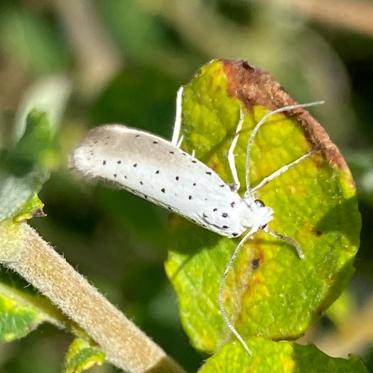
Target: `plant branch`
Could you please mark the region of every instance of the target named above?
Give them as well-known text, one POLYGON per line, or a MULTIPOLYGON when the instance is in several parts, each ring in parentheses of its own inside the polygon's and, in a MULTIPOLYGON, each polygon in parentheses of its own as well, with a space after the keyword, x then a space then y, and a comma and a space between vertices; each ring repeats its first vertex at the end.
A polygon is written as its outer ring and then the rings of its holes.
POLYGON ((107 360, 119 368, 131 372, 184 372, 181 368, 157 345, 139 329, 118 310, 78 273, 46 242, 42 239, 34 229, 25 223, 18 224, 3 222, 0 226, 0 241, 1 247, 0 262, 18 273, 47 297, 66 315, 84 329, 87 334, 95 341, 106 354, 107 360))

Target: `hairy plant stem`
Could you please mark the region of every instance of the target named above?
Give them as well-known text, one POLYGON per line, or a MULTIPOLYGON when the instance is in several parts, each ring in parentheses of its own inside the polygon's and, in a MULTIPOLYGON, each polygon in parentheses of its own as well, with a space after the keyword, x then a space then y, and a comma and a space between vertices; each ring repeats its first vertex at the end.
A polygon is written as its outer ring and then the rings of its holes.
POLYGON ((184 372, 181 368, 157 345, 130 321, 78 273, 45 241, 38 234, 29 224, 0 223, 0 262, 18 273, 47 297, 66 315, 80 326, 100 347, 105 352, 107 360, 119 368, 131 372, 184 372))

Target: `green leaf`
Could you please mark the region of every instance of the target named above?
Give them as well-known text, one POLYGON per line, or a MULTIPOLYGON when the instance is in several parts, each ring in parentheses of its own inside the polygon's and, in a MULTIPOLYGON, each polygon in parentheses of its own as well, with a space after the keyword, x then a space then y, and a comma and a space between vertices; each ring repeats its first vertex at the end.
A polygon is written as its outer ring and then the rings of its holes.
POLYGON ((50 124, 46 113, 33 109, 27 117, 27 125, 25 133, 21 138, 1 159, 0 178, 0 221, 12 218, 19 220, 23 218, 29 218, 42 207, 42 203, 34 196, 40 190, 42 185, 49 177, 49 170, 53 164, 52 137, 50 124))
POLYGON ((65 361, 65 373, 78 373, 88 369, 95 365, 102 365, 105 360, 105 354, 98 348, 86 340, 81 338, 76 338, 71 344, 67 353, 65 361))
MULTIPOLYGON (((54 80, 40 86, 26 97, 18 113, 18 118, 14 133, 14 139, 18 140, 0 157, 0 234, 1 258, 15 258, 24 247, 23 232, 19 222, 41 214, 43 205, 37 194, 45 181, 49 178, 50 169, 56 164, 53 140, 57 122, 68 93, 68 83, 54 80), (47 110, 49 114, 36 108, 31 109, 35 103, 47 110), (50 87, 54 81, 54 87, 50 87)), ((67 326, 74 327, 48 300, 32 291, 29 285, 10 272, 0 272, 0 340, 6 342, 25 336, 40 324, 46 321, 60 327, 67 326)))
MULTIPOLYGON (((359 244, 360 220, 352 177, 342 157, 319 124, 304 109, 298 109, 290 116, 283 113, 272 116, 259 131, 253 147, 250 174, 253 186, 282 166, 296 159, 315 147, 322 150, 272 181, 256 192, 256 197, 274 209, 274 219, 268 224, 272 229, 295 239, 304 251, 306 259, 300 260, 292 247, 259 231, 244 247, 227 279, 224 294, 224 306, 242 337, 262 336, 272 339, 295 338, 303 334, 306 330, 339 295, 353 272, 353 260, 359 244)), ((184 137, 183 147, 188 151, 196 150, 196 156, 220 174, 227 183, 232 183, 226 156, 238 122, 240 108, 244 109, 245 121, 235 154, 242 194, 245 189, 245 156, 248 137, 255 124, 269 111, 295 102, 271 76, 244 63, 216 60, 202 67, 184 90, 182 133, 184 137)), ((239 239, 230 239, 206 231, 178 217, 172 220, 173 235, 172 246, 166 265, 166 271, 178 294, 182 322, 194 346, 204 351, 214 351, 231 338, 219 312, 218 292, 221 275, 239 239)))
MULTIPOLYGON (((45 309, 47 306, 47 302, 41 297, 23 292, 15 287, 8 286, 3 283, 0 283, 0 342, 9 342, 13 340, 21 338, 28 334, 42 323, 47 321, 59 326, 61 325, 59 321, 51 316, 45 309)), ((52 306, 48 306, 51 308, 52 311, 52 306)))
POLYGON ((50 171, 58 162, 58 156, 55 150, 54 138, 65 106, 71 90, 71 84, 66 77, 56 75, 39 80, 28 89, 18 109, 13 134, 13 144, 0 158, 0 221, 11 218, 21 221, 41 214, 43 205, 37 195, 43 184, 49 177, 50 171))
POLYGON ((51 134, 55 134, 60 124, 62 115, 71 92, 72 85, 69 79, 63 75, 53 75, 39 79, 27 89, 17 110, 13 132, 13 140, 18 140, 21 138, 25 131, 27 123, 27 117, 31 111, 35 108, 39 111, 48 113, 48 118, 49 122, 48 127, 51 134))
POLYGON ((275 342, 259 338, 253 338, 247 341, 249 348, 254 352, 250 358, 247 354, 237 342, 230 343, 226 345, 217 353, 213 357, 209 358, 198 373, 222 372, 237 373, 245 372, 266 373, 327 373, 331 372, 336 373, 367 373, 368 371, 357 357, 352 357, 348 359, 332 358, 322 352, 312 345, 304 346, 293 343, 285 342, 275 342))

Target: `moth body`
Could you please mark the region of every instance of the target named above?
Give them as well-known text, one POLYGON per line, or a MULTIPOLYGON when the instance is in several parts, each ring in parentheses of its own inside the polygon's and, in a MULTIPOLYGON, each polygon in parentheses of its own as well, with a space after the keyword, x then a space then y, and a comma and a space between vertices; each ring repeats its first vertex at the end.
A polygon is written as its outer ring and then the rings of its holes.
POLYGON ((221 235, 231 237, 238 237, 253 226, 260 227, 265 226, 272 218, 273 212, 271 208, 265 206, 252 198, 243 198, 219 177, 216 172, 191 155, 185 152, 166 140, 146 132, 120 125, 106 125, 91 130, 74 153, 72 159, 73 166, 79 171, 88 176, 108 180, 137 195, 182 216, 203 227, 221 235))

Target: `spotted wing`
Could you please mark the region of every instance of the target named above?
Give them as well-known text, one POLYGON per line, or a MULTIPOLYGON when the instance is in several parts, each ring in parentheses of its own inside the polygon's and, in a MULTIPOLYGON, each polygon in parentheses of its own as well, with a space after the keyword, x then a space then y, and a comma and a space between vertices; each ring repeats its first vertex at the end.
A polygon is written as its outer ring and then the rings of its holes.
POLYGON ((120 125, 105 125, 90 131, 85 139, 74 152, 72 158, 72 165, 79 171, 88 176, 95 178, 101 178, 118 184, 123 188, 183 216, 200 225, 222 235, 233 236, 240 235, 245 229, 241 223, 240 212, 243 202, 239 195, 231 190, 229 186, 211 169, 197 159, 173 145, 168 141, 148 133, 120 125))

